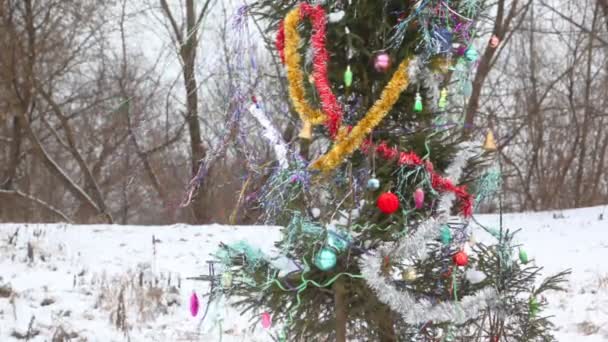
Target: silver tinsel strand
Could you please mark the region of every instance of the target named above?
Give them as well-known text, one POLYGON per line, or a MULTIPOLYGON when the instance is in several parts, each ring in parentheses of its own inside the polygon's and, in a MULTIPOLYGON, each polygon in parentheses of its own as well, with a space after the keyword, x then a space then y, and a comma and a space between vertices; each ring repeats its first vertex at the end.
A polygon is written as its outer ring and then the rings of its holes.
MULTIPOLYGON (((429 300, 425 299, 417 300, 410 292, 397 290, 388 280, 379 273, 382 267, 384 257, 388 256, 392 259, 398 260, 416 258, 422 261, 428 257, 428 242, 436 238, 440 233, 441 227, 448 222, 449 210, 452 206, 455 199, 454 194, 444 194, 440 199, 438 218, 430 218, 421 224, 415 233, 395 243, 386 243, 377 248, 375 255, 364 255, 360 262, 361 272, 368 284, 377 294, 380 300, 402 315, 405 321, 411 324, 422 324, 430 321, 437 322, 450 322, 456 324, 461 324, 480 315, 480 311, 497 305, 499 297, 494 288, 483 289, 474 295, 461 298, 458 302, 445 302, 434 304, 429 300)), ((454 181, 458 180, 461 176, 468 159, 474 152, 471 144, 461 145, 462 151, 457 156, 446 172, 448 178, 454 181)))

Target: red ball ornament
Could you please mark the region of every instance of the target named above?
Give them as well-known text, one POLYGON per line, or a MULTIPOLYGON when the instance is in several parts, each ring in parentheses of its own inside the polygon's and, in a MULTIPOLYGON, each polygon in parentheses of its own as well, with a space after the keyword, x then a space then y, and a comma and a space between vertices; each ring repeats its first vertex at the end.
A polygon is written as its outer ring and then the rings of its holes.
POLYGON ((377 200, 377 206, 382 213, 388 214, 392 214, 396 212, 399 208, 399 199, 394 193, 388 192, 380 195, 377 200))
POLYGON ((456 265, 459 266, 466 266, 468 263, 468 257, 466 253, 462 251, 460 251, 453 256, 453 260, 456 265))

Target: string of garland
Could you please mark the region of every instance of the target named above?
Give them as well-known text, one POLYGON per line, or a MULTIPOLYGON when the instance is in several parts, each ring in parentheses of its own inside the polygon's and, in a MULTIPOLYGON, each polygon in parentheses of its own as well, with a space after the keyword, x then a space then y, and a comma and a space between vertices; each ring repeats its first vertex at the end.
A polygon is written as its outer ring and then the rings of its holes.
POLYGON ((363 118, 342 138, 337 141, 329 152, 319 158, 311 164, 311 168, 324 172, 331 171, 340 165, 346 157, 350 155, 361 146, 365 139, 390 111, 398 100, 401 94, 407 87, 409 83, 410 75, 415 72, 417 61, 412 58, 407 58, 401 63, 379 98, 363 118), (414 65, 414 69, 409 67, 414 65))
POLYGON ((284 56, 288 82, 289 86, 289 93, 296 111, 305 125, 318 125, 323 123, 327 120, 327 116, 320 110, 312 108, 307 102, 305 98, 304 79, 304 74, 300 66, 302 58, 298 50, 302 40, 298 32, 298 25, 301 20, 301 11, 299 6, 290 11, 287 15, 282 26, 284 29, 284 33, 279 35, 284 35, 285 39, 284 46, 284 56))
MULTIPOLYGON (((414 234, 405 237, 396 243, 385 243, 376 249, 375 253, 363 255, 360 261, 361 273, 368 284, 377 294, 378 298, 403 316, 404 320, 412 324, 422 324, 430 321, 439 322, 449 322, 460 324, 479 315, 480 311, 496 305, 499 301, 499 296, 494 288, 484 288, 474 295, 464 297, 452 302, 443 302, 435 304, 426 299, 418 299, 407 291, 400 291, 390 284, 388 280, 379 273, 386 258, 390 260, 400 260, 416 258, 422 261, 428 257, 428 242, 439 235, 443 226, 448 223, 449 209, 453 205, 454 197, 452 193, 442 195, 438 207, 439 215, 437 219, 430 218, 422 223, 414 234)), ((449 178, 459 179, 462 173, 462 168, 466 163, 472 151, 468 146, 464 146, 463 151, 457 156, 447 172, 449 178)))
POLYGON ((403 167, 420 167, 424 168, 430 177, 432 189, 440 193, 449 192, 454 194, 457 198, 460 204, 460 211, 463 216, 467 218, 472 216, 473 212, 473 196, 467 192, 466 186, 456 186, 452 179, 440 176, 434 169, 433 165, 429 161, 422 158, 414 152, 408 152, 400 151, 394 147, 389 147, 386 142, 381 142, 375 145, 370 139, 366 139, 361 146, 361 152, 368 154, 374 152, 378 156, 388 161, 393 161, 403 167))
POLYGON ((332 286, 335 281, 341 277, 345 276, 356 279, 362 279, 363 275, 357 275, 345 272, 339 273, 324 283, 319 283, 313 280, 306 279, 305 274, 311 269, 305 257, 303 260, 305 266, 304 270, 301 274, 301 284, 296 287, 286 286, 276 278, 272 279, 262 286, 263 289, 268 289, 270 286, 275 285, 284 292, 296 292, 296 303, 290 308, 287 321, 285 324, 284 333, 293 322, 295 313, 301 304, 301 293, 307 289, 310 284, 318 288, 326 288, 332 286))
MULTIPOLYGON (((326 45, 326 30, 327 20, 325 11, 321 5, 313 6, 307 3, 303 3, 291 11, 280 25, 275 44, 283 62, 286 66, 290 85, 290 94, 294 94, 298 97, 292 96, 294 106, 300 115, 306 118, 315 111, 299 94, 304 93, 303 84, 303 78, 300 63, 301 58, 297 50, 301 39, 297 28, 301 20, 308 17, 311 21, 313 34, 311 40, 314 53, 313 58, 313 73, 314 85, 319 95, 322 111, 327 116, 325 123, 332 138, 337 135, 343 116, 343 110, 331 88, 327 70, 329 55, 326 45)), ((314 120, 308 122, 315 124, 314 120)))

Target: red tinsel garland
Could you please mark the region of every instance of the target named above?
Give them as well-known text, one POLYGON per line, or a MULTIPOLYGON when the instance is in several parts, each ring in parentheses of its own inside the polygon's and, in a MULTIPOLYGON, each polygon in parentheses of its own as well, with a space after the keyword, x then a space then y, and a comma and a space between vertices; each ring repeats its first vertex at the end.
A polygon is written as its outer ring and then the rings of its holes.
MULTIPOLYGON (((309 18, 312 24, 313 35, 311 39, 314 52, 313 61, 313 75, 315 86, 319 95, 322 108, 328 118, 326 124, 332 139, 335 139, 343 116, 342 108, 339 104, 335 95, 331 89, 327 71, 329 56, 326 46, 326 26, 327 22, 325 10, 320 5, 314 6, 303 2, 300 6, 302 18, 309 18)), ((451 192, 455 194, 461 204, 460 212, 466 217, 471 217, 473 210, 473 197, 466 190, 466 186, 455 186, 451 180, 442 177, 435 172, 432 163, 425 161, 413 152, 401 152, 396 148, 388 146, 385 141, 376 146, 376 153, 384 159, 397 161, 398 165, 423 166, 430 175, 433 188, 440 192, 451 192)), ((283 63, 285 62, 285 36, 284 23, 281 21, 275 44, 283 63)), ((373 145, 371 139, 367 139, 359 149, 368 154, 373 145)))
POLYGON ((313 75, 315 82, 315 86, 319 95, 322 108, 328 117, 327 126, 332 138, 335 137, 341 124, 343 113, 342 109, 336 97, 331 88, 327 72, 328 66, 329 54, 326 47, 326 28, 327 22, 325 10, 320 5, 312 6, 306 3, 301 3, 301 11, 303 18, 308 17, 312 24, 313 35, 311 39, 314 51, 313 64, 313 75))
POLYGON ((284 65, 285 61, 285 32, 284 21, 281 21, 279 27, 275 43, 276 49, 278 50, 281 60, 281 61, 284 65))
POLYGON ((466 191, 466 186, 455 186, 451 180, 441 176, 435 172, 433 165, 430 161, 425 161, 414 152, 400 152, 396 147, 389 147, 386 142, 382 142, 374 146, 371 139, 367 139, 361 147, 361 151, 367 154, 371 153, 374 149, 378 156, 389 161, 396 161, 400 166, 404 165, 411 166, 423 166, 430 176, 431 180, 431 185, 437 192, 449 192, 454 193, 460 203, 460 211, 464 217, 471 217, 473 213, 473 196, 466 191))
MULTIPOLYGON (((331 88, 327 71, 329 56, 326 46, 326 26, 327 24, 326 13, 321 5, 313 6, 307 3, 302 3, 300 7, 302 19, 308 18, 311 21, 313 34, 311 39, 314 52, 313 57, 313 76, 316 89, 319 95, 321 106, 328 118, 326 124, 332 139, 336 137, 343 117, 343 110, 331 88)), ((277 35, 275 44, 281 57, 283 64, 285 61, 284 51, 285 45, 285 34, 283 21, 281 23, 277 35)))

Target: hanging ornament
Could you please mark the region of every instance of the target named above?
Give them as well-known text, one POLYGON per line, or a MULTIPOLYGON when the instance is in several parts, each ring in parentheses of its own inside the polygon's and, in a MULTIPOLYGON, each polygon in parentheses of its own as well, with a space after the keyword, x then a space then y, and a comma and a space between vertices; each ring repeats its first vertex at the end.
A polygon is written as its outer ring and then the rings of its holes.
POLYGON ((415 269, 411 268, 407 268, 407 269, 403 271, 401 275, 403 280, 409 282, 416 280, 417 276, 415 269))
POLYGON ((459 266, 466 266, 468 263, 468 258, 467 254, 463 251, 460 251, 453 256, 453 260, 456 265, 459 266))
POLYGON ((385 52, 381 52, 376 55, 374 59, 374 67, 376 71, 383 73, 387 72, 391 67, 392 61, 391 63, 391 58, 389 54, 385 52))
POLYGON ((232 285, 233 276, 232 275, 230 272, 226 272, 222 274, 221 279, 221 284, 224 289, 227 289, 231 287, 232 285))
POLYGON ((477 50, 473 47, 472 46, 468 48, 465 53, 465 58, 470 62, 475 62, 479 57, 477 50))
POLYGON ((399 208, 399 199, 394 193, 388 192, 380 195, 377 200, 377 206, 379 210, 383 213, 388 214, 392 214, 396 212, 399 208))
POLYGON ((346 88, 350 88, 352 84, 353 80, 353 74, 350 65, 348 65, 346 70, 344 74, 344 83, 346 87, 346 88))
POLYGON ((535 297, 531 297, 529 301, 529 311, 530 317, 534 318, 538 313, 540 309, 540 305, 535 297))
POLYGON ((299 138, 303 139, 304 140, 312 140, 313 135, 312 134, 312 125, 310 122, 306 121, 304 121, 303 126, 299 134, 299 138))
POLYGON ((415 208, 419 210, 423 208, 424 206, 425 195, 424 191, 420 188, 419 188, 417 189, 416 189, 413 195, 415 206, 415 208))
POLYGON ((373 191, 375 191, 379 189, 380 187, 380 183, 379 179, 375 178, 372 178, 368 180, 367 185, 367 189, 373 191))
POLYGON ((323 247, 316 255, 314 261, 314 265, 319 269, 323 271, 328 271, 335 267, 337 262, 337 256, 334 250, 327 247, 323 247))
POLYGON ((192 316, 192 317, 196 317, 199 311, 199 300, 197 295, 195 291, 193 291, 191 296, 190 299, 190 312, 192 316))
POLYGON ((328 230, 327 241, 327 245, 333 248, 339 252, 343 252, 349 247, 350 243, 350 238, 347 234, 343 232, 339 232, 331 230, 328 230))
POLYGON ((500 39, 495 35, 494 34, 491 38, 489 43, 491 48, 497 48, 500 44, 500 39))
POLYGON ((439 101, 438 106, 441 111, 445 111, 447 107, 447 102, 448 92, 447 88, 443 88, 440 93, 440 97, 439 101))
POLYGON ((263 328, 268 329, 271 327, 272 323, 272 319, 270 313, 266 312, 263 312, 261 316, 261 323, 263 328))
POLYGON ((452 239, 452 233, 450 227, 446 225, 444 225, 441 229, 440 234, 440 238, 441 242, 445 245, 449 245, 451 243, 452 239))
POLYGON ((464 56, 467 50, 467 47, 465 45, 459 44, 455 46, 455 53, 459 56, 464 56))
POLYGON ((419 92, 417 92, 415 98, 414 108, 414 112, 419 113, 423 111, 423 107, 422 98, 419 92))
POLYGON ((527 254, 525 250, 521 249, 520 248, 519 254, 519 258, 521 263, 525 265, 526 264, 529 262, 529 259, 527 254))
POLYGON ((490 130, 488 130, 485 141, 483 147, 484 150, 488 152, 493 152, 497 151, 497 146, 495 138, 493 132, 490 130))

